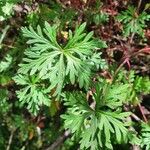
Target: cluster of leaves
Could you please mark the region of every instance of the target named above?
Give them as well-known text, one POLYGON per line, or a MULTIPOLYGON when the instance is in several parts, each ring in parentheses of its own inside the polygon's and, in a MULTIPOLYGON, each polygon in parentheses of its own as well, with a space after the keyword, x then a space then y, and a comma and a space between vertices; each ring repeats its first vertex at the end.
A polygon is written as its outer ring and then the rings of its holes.
POLYGON ((10 17, 11 17, 11 16, 13 13, 13 8, 16 3, 20 1, 21 0, 7 0, 3 1, 5 0, 0 0, 0 21, 3 21, 10 17))
POLYGON ((92 95, 92 100, 93 100, 91 104, 88 103, 88 99, 86 99, 86 94, 81 92, 79 92, 67 93, 65 99, 65 104, 68 108, 67 114, 61 116, 64 120, 65 118, 65 127, 71 129, 71 132, 75 134, 73 135, 77 138, 81 138, 80 143, 81 143, 80 148, 82 149, 86 148, 87 149, 89 148, 94 150, 98 149, 102 149, 105 147, 108 149, 113 149, 112 143, 115 138, 115 142, 120 143, 125 142, 127 139, 127 135, 128 131, 127 128, 128 124, 124 122, 126 119, 130 114, 129 112, 122 112, 122 111, 121 107, 124 100, 125 102, 127 95, 128 84, 115 84, 113 85, 103 80, 96 83, 95 87, 95 91, 92 95))
POLYGON ((119 22, 123 23, 123 33, 126 37, 130 35, 131 33, 135 33, 139 35, 144 37, 144 29, 147 27, 146 22, 147 21, 149 21, 150 19, 150 15, 144 11, 142 13, 138 14, 137 13, 136 8, 132 6, 129 6, 127 10, 126 11, 122 11, 117 17, 118 21, 121 21, 119 22))
POLYGON ((135 72, 136 71, 131 70, 128 75, 127 77, 128 79, 127 81, 124 77, 125 74, 127 74, 127 71, 123 69, 122 69, 120 73, 118 74, 118 78, 117 80, 129 85, 130 88, 128 89, 129 97, 128 101, 132 101, 134 104, 134 102, 137 103, 140 101, 140 94, 146 95, 150 93, 150 80, 148 76, 144 77, 136 75, 135 72))
MULTIPOLYGON (((127 72, 122 70, 118 75, 118 79, 114 82, 110 82, 107 80, 101 79, 93 85, 94 90, 95 89, 91 96, 90 103, 87 97, 87 94, 80 91, 75 91, 71 93, 66 93, 65 98, 64 96, 65 105, 68 107, 67 114, 62 115, 62 118, 65 119, 65 128, 67 129, 69 128, 74 135, 73 137, 80 140, 80 148, 83 149, 105 149, 103 148, 109 149, 113 149, 113 144, 120 143, 125 143, 129 141, 131 143, 143 147, 149 148, 149 143, 146 143, 146 138, 149 139, 147 132, 145 138, 145 126, 142 125, 142 129, 140 132, 141 136, 137 137, 136 132, 129 131, 128 129, 132 122, 128 122, 127 119, 131 114, 130 112, 124 112, 122 108, 124 103, 139 103, 139 97, 140 93, 150 93, 149 85, 150 81, 147 77, 145 78, 140 77, 136 76, 135 78, 135 73, 132 71, 130 72, 128 81, 123 79, 122 71, 124 74, 127 72), (115 138, 115 143, 114 141, 115 138)), ((148 132, 149 132, 149 126, 146 124, 148 132)))
MULTIPOLYGON (((115 149, 116 145, 128 145, 128 150, 130 145, 135 145, 143 149, 150 150, 150 127, 139 118, 137 123, 132 120, 132 116, 136 115, 135 108, 141 101, 141 97, 150 93, 150 78, 137 75, 134 71, 130 71, 120 68, 121 64, 116 70, 116 63, 107 52, 111 47, 113 42, 123 44, 130 41, 121 42, 124 41, 115 36, 111 37, 111 33, 120 34, 121 38, 128 37, 134 41, 134 34, 139 35, 138 38, 144 38, 144 29, 147 29, 147 22, 150 21, 150 16, 145 10, 140 12, 135 6, 129 6, 126 10, 122 11, 114 17, 114 14, 120 9, 116 1, 108 6, 104 3, 98 0, 90 6, 90 1, 85 1, 81 11, 71 8, 73 1, 68 2, 69 7, 62 1, 40 1, 39 4, 34 1, 26 0, 25 3, 16 3, 23 1, 17 0, 0 1, 0 20, 7 24, 6 20, 10 18, 15 13, 13 9, 16 4, 24 7, 26 16, 22 22, 27 24, 27 28, 22 25, 16 25, 17 21, 10 21, 14 27, 6 26, 0 38, 0 51, 4 52, 0 57, 0 95, 0 114, 1 118, 0 125, 0 149, 8 149, 11 144, 14 150, 23 149, 39 149, 44 148, 51 144, 57 146, 54 141, 64 129, 70 132, 72 138, 68 138, 66 146, 63 144, 62 149, 69 150, 71 146, 75 149, 79 149, 78 144, 80 144, 80 149, 90 149, 94 150, 115 149), (20 33, 19 37, 15 37, 11 42, 8 40, 5 45, 2 45, 9 29, 13 30, 15 26, 22 28, 16 31, 20 33), (116 26, 119 20, 123 32, 123 36, 118 30, 110 31, 109 35, 104 32, 112 25, 113 21, 116 26), (97 33, 98 29, 102 31, 105 39, 108 37, 107 43, 94 36, 101 35, 101 33, 97 33), (14 138, 9 144, 5 139, 14 138), (20 54, 24 56, 20 58, 15 54, 20 54), (46 125, 42 118, 47 119, 46 125), (18 47, 19 39, 22 45, 18 47), (111 11, 115 13, 109 16, 111 11), (89 31, 95 28, 95 32, 89 31), (28 40, 26 44, 23 40, 28 40), (45 130, 40 130, 45 126, 45 130), (16 40, 14 45, 11 43, 16 40), (109 40, 114 37, 115 40, 109 40), (8 50, 11 46, 11 52, 8 50), (86 24, 88 27, 86 32, 86 24), (140 125, 140 129, 136 128, 140 125), (86 23, 81 23, 87 20, 86 23), (114 41, 117 39, 119 42, 114 41), (23 39, 18 38, 23 37, 23 39)), ((25 16, 18 12, 18 16, 25 16)), ((19 22, 23 19, 19 17, 19 22)), ((114 25, 111 29, 115 29, 114 25)), ((128 45, 132 48, 134 46, 128 45)))
POLYGON ((109 20, 109 15, 105 12, 103 10, 102 6, 103 6, 102 2, 98 1, 97 0, 94 6, 95 7, 89 8, 85 11, 85 16, 86 14, 87 19, 86 21, 90 23, 93 23, 99 26, 100 25, 102 25, 108 22, 109 20))
MULTIPOLYGON (((26 27, 22 28, 24 36, 29 38, 27 43, 33 45, 25 51, 25 58, 23 58, 23 62, 20 66, 19 73, 25 75, 19 75, 15 78, 14 78, 17 83, 21 85, 30 85, 27 89, 22 91, 19 95, 20 100, 24 103, 28 103, 30 109, 34 101, 39 101, 39 104, 43 104, 37 98, 37 93, 33 99, 33 94, 31 89, 30 92, 31 96, 27 95, 29 88, 34 89, 33 83, 29 84, 26 81, 26 75, 32 76, 36 73, 38 76, 37 83, 39 80, 43 81, 47 80, 49 84, 46 91, 49 92, 54 89, 54 95, 59 97, 64 86, 70 83, 73 84, 78 83, 80 88, 85 87, 83 88, 88 89, 92 75, 92 70, 95 71, 101 67, 102 68, 106 67, 105 63, 100 57, 100 53, 96 52, 96 49, 99 48, 106 47, 105 43, 99 40, 92 39, 93 31, 87 34, 83 32, 85 28, 86 24, 84 23, 76 29, 74 34, 69 30, 69 37, 68 42, 65 46, 61 46, 57 41, 57 26, 50 26, 46 21, 44 30, 43 28, 44 34, 40 26, 37 27, 37 34, 31 26, 28 30, 26 27), (93 70, 94 67, 96 70, 93 70)), ((44 104, 49 103, 45 96, 44 97, 42 93, 44 104)), ((32 81, 35 83, 37 81, 32 81)))
POLYGON ((14 77, 15 82, 19 85, 23 86, 23 88, 21 88, 18 92, 17 90, 17 95, 20 101, 21 101, 21 105, 27 104, 28 105, 27 107, 32 113, 37 114, 35 113, 39 110, 39 106, 43 105, 50 106, 50 104, 48 92, 46 89, 46 87, 39 84, 39 78, 34 76, 29 77, 25 76, 19 74, 18 76, 14 77))

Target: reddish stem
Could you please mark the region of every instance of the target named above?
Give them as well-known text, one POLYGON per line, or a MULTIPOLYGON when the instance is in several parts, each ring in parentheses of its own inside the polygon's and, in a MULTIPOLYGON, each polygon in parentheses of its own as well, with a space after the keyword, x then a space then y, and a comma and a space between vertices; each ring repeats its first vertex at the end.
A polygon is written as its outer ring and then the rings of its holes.
POLYGON ((148 121, 145 115, 142 107, 141 104, 138 104, 138 106, 142 115, 143 118, 146 123, 148 122, 148 121))

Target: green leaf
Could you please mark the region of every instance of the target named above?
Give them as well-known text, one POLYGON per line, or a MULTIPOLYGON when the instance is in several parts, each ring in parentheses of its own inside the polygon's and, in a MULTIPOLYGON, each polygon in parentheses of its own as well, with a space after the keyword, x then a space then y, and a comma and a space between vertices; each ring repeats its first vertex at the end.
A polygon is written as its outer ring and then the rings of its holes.
POLYGON ((80 26, 75 29, 74 35, 70 30, 70 34, 68 42, 65 46, 61 46, 57 41, 57 26, 52 26, 46 21, 43 30, 39 25, 35 31, 30 25, 29 30, 26 26, 22 28, 23 35, 30 39, 26 42, 32 46, 25 51, 25 57, 22 64, 19 64, 20 68, 18 72, 22 74, 27 74, 28 72, 31 76, 37 73, 40 79, 45 80, 49 80, 49 90, 56 89, 53 96, 60 96, 63 88, 65 84, 64 81, 69 80, 71 84, 75 84, 77 82, 81 88, 83 87, 87 89, 90 83, 91 78, 91 71, 96 65, 98 70, 100 66, 106 66, 103 59, 103 65, 100 65, 102 61, 100 57, 96 61, 96 57, 92 56, 94 55, 96 56, 95 50, 99 47, 102 48, 104 45, 102 41, 100 45, 92 39, 93 32, 87 33, 89 34, 84 33, 85 27, 86 27, 86 23, 81 24, 80 26))
POLYGON ((147 150, 149 150, 150 148, 150 126, 146 124, 143 123, 142 126, 141 135, 142 139, 142 143, 141 146, 147 150))
POLYGON ((27 109, 35 115, 37 115, 37 113, 39 109, 39 107, 43 105, 50 106, 50 97, 46 89, 46 87, 41 87, 43 86, 38 83, 40 79, 34 76, 30 77, 19 74, 13 78, 18 85, 22 85, 22 88, 16 92, 20 102, 21 102, 21 105, 27 105, 27 109))
POLYGON ((150 15, 148 14, 144 11, 139 14, 136 13, 136 8, 132 6, 129 6, 127 10, 126 11, 122 11, 117 17, 118 21, 122 23, 123 23, 123 33, 126 37, 130 35, 132 33, 137 33, 139 35, 144 37, 144 33, 143 29, 144 30, 146 26, 146 21, 149 21, 150 19, 150 15))
MULTIPOLYGON (((100 149, 113 149, 112 142, 113 144, 113 138, 115 138, 117 143, 120 143, 125 142, 128 137, 127 135, 128 131, 127 126, 125 123, 126 118, 131 114, 128 112, 123 112, 115 111, 122 105, 118 104, 111 110, 112 109, 104 111, 103 112, 102 107, 97 107, 102 99, 100 98, 103 98, 101 91, 102 93, 104 91, 100 89, 106 88, 105 87, 101 86, 97 87, 96 94, 99 98, 99 100, 95 100, 93 95, 93 101, 92 103, 96 102, 95 107, 96 108, 92 108, 88 103, 86 98, 86 94, 82 93, 83 92, 66 93, 66 96, 64 97, 65 105, 68 106, 67 113, 68 114, 62 115, 62 117, 65 121, 65 127, 66 129, 70 129, 73 134, 76 138, 80 138, 80 148, 83 149, 91 149, 95 150, 100 149)), ((122 93, 115 92, 109 93, 110 92, 106 93, 111 96, 106 98, 116 98, 118 99, 116 100, 121 100, 121 99, 123 95, 121 95, 122 93), (112 96, 111 94, 113 94, 113 97, 112 96)), ((109 106, 109 103, 114 106, 109 100, 105 105, 105 106, 109 106)), ((121 91, 126 88, 126 86, 122 86, 121 91)), ((112 99, 114 100, 114 101, 117 99, 112 99)))

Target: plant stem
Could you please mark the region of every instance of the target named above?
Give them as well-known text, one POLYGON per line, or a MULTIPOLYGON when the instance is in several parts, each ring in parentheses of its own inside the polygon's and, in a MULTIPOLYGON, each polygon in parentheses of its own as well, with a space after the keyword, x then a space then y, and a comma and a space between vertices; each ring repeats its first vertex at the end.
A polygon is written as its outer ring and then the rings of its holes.
POLYGON ((136 10, 137 14, 139 14, 140 7, 142 2, 142 0, 139 0, 137 8, 137 12, 136 10))
POLYGON ((141 112, 143 118, 146 123, 148 122, 148 121, 145 115, 141 106, 141 104, 138 104, 138 106, 141 112))
POLYGON ((133 42, 133 40, 135 33, 132 33, 130 40, 131 45, 133 42))
POLYGON ((123 66, 128 60, 128 58, 126 58, 119 66, 115 72, 114 75, 113 79, 114 79, 120 70, 123 66))
POLYGON ((47 150, 55 150, 67 139, 70 135, 71 134, 69 130, 67 130, 62 134, 64 135, 59 136, 54 143, 50 145, 51 146, 46 149, 47 150))
POLYGON ((6 150, 10 150, 10 148, 14 134, 14 132, 17 130, 12 130, 10 135, 8 145, 6 149, 6 150))

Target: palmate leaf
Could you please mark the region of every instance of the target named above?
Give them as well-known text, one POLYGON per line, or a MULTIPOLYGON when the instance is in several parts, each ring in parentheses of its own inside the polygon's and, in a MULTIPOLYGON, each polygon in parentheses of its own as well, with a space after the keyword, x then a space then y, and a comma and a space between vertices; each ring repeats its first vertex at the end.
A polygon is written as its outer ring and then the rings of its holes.
POLYGON ((143 11, 142 13, 138 14, 136 12, 136 8, 132 6, 129 6, 127 10, 126 11, 122 11, 117 17, 118 20, 123 23, 123 32, 125 36, 129 36, 131 32, 132 33, 136 33, 142 36, 144 36, 144 32, 143 31, 146 26, 146 21, 149 21, 150 19, 150 15, 149 15, 145 12, 143 11))
MULTIPOLYGON (((101 60, 99 57, 99 62, 95 61, 95 57, 92 57, 95 52, 94 49, 106 46, 102 41, 97 41, 92 39, 93 31, 87 34, 83 32, 85 30, 86 22, 76 28, 74 35, 70 30, 69 33, 69 38, 68 43, 64 46, 60 46, 57 41, 57 26, 50 26, 49 23, 45 22, 44 30, 38 25, 36 32, 30 25, 29 29, 25 27, 22 30, 25 37, 30 39, 26 42, 32 46, 26 50, 25 55, 23 62, 20 66, 19 73, 25 74, 29 73, 31 75, 37 73, 41 79, 49 79, 50 83, 49 89, 53 89, 55 87, 55 91, 54 95, 60 95, 62 89, 66 78, 70 80, 71 84, 78 82, 80 87, 84 87, 87 88, 89 84, 91 75, 91 71, 93 66, 100 65, 101 60)), ((97 55, 98 57, 98 52, 97 55)), ((100 58, 100 53, 99 56, 100 58)))
POLYGON ((102 111, 98 113, 98 115, 99 116, 91 115, 91 119, 88 127, 84 130, 82 135, 81 136, 81 142, 80 140, 81 145, 81 149, 87 148, 85 149, 87 149, 91 147, 92 150, 93 144, 94 142, 95 144, 95 148, 94 146, 93 150, 103 149, 105 147, 109 149, 113 149, 112 144, 111 137, 115 138, 118 143, 122 143, 121 142, 126 140, 128 131, 127 130, 127 129, 122 121, 128 116, 129 116, 129 113, 125 113, 109 112, 104 112, 102 111), (119 114, 119 117, 115 117, 118 116, 119 114))
MULTIPOLYGON (((98 100, 97 96, 97 100, 93 99, 96 103, 96 104, 95 108, 91 108, 91 107, 86 99, 86 94, 78 92, 73 92, 75 93, 66 93, 66 97, 64 98, 65 104, 68 108, 67 114, 65 114, 61 116, 65 121, 65 128, 67 129, 69 128, 74 135, 75 136, 80 138, 80 148, 83 149, 90 149, 94 150, 105 149, 105 148, 109 149, 113 149, 112 145, 113 141, 112 141, 114 137, 118 143, 120 143, 124 141, 126 141, 127 137, 128 130, 127 130, 125 122, 126 118, 131 114, 128 112, 121 112, 115 111, 119 108, 120 104, 118 107, 114 107, 113 110, 109 109, 109 111, 103 111, 101 107, 97 107, 102 99, 98 100)), ((98 89, 100 90, 95 91, 99 93, 95 94, 96 95, 101 95, 103 90, 98 89)), ((118 92, 114 92, 114 97, 118 97, 119 96, 118 92), (117 96, 115 96, 116 93, 117 96)), ((112 101, 108 101, 108 103, 104 103, 106 104, 104 105, 109 107, 109 103, 110 102, 112 106, 112 101)), ((109 98, 113 98, 111 94, 109 98)), ((122 95, 123 96, 121 92, 120 95, 122 95)), ((124 88, 123 86, 122 89, 124 88)), ((103 97, 98 97, 101 98, 103 97)))
POLYGON ((46 87, 42 87, 39 83, 38 85, 39 78, 38 78, 34 76, 30 77, 24 76, 20 74, 16 76, 15 75, 14 79, 17 84, 22 86, 22 88, 18 91, 16 92, 20 102, 21 102, 21 106, 22 105, 26 104, 27 105, 27 109, 35 115, 36 115, 39 109, 39 107, 43 105, 50 106, 50 98, 46 89, 46 87))

